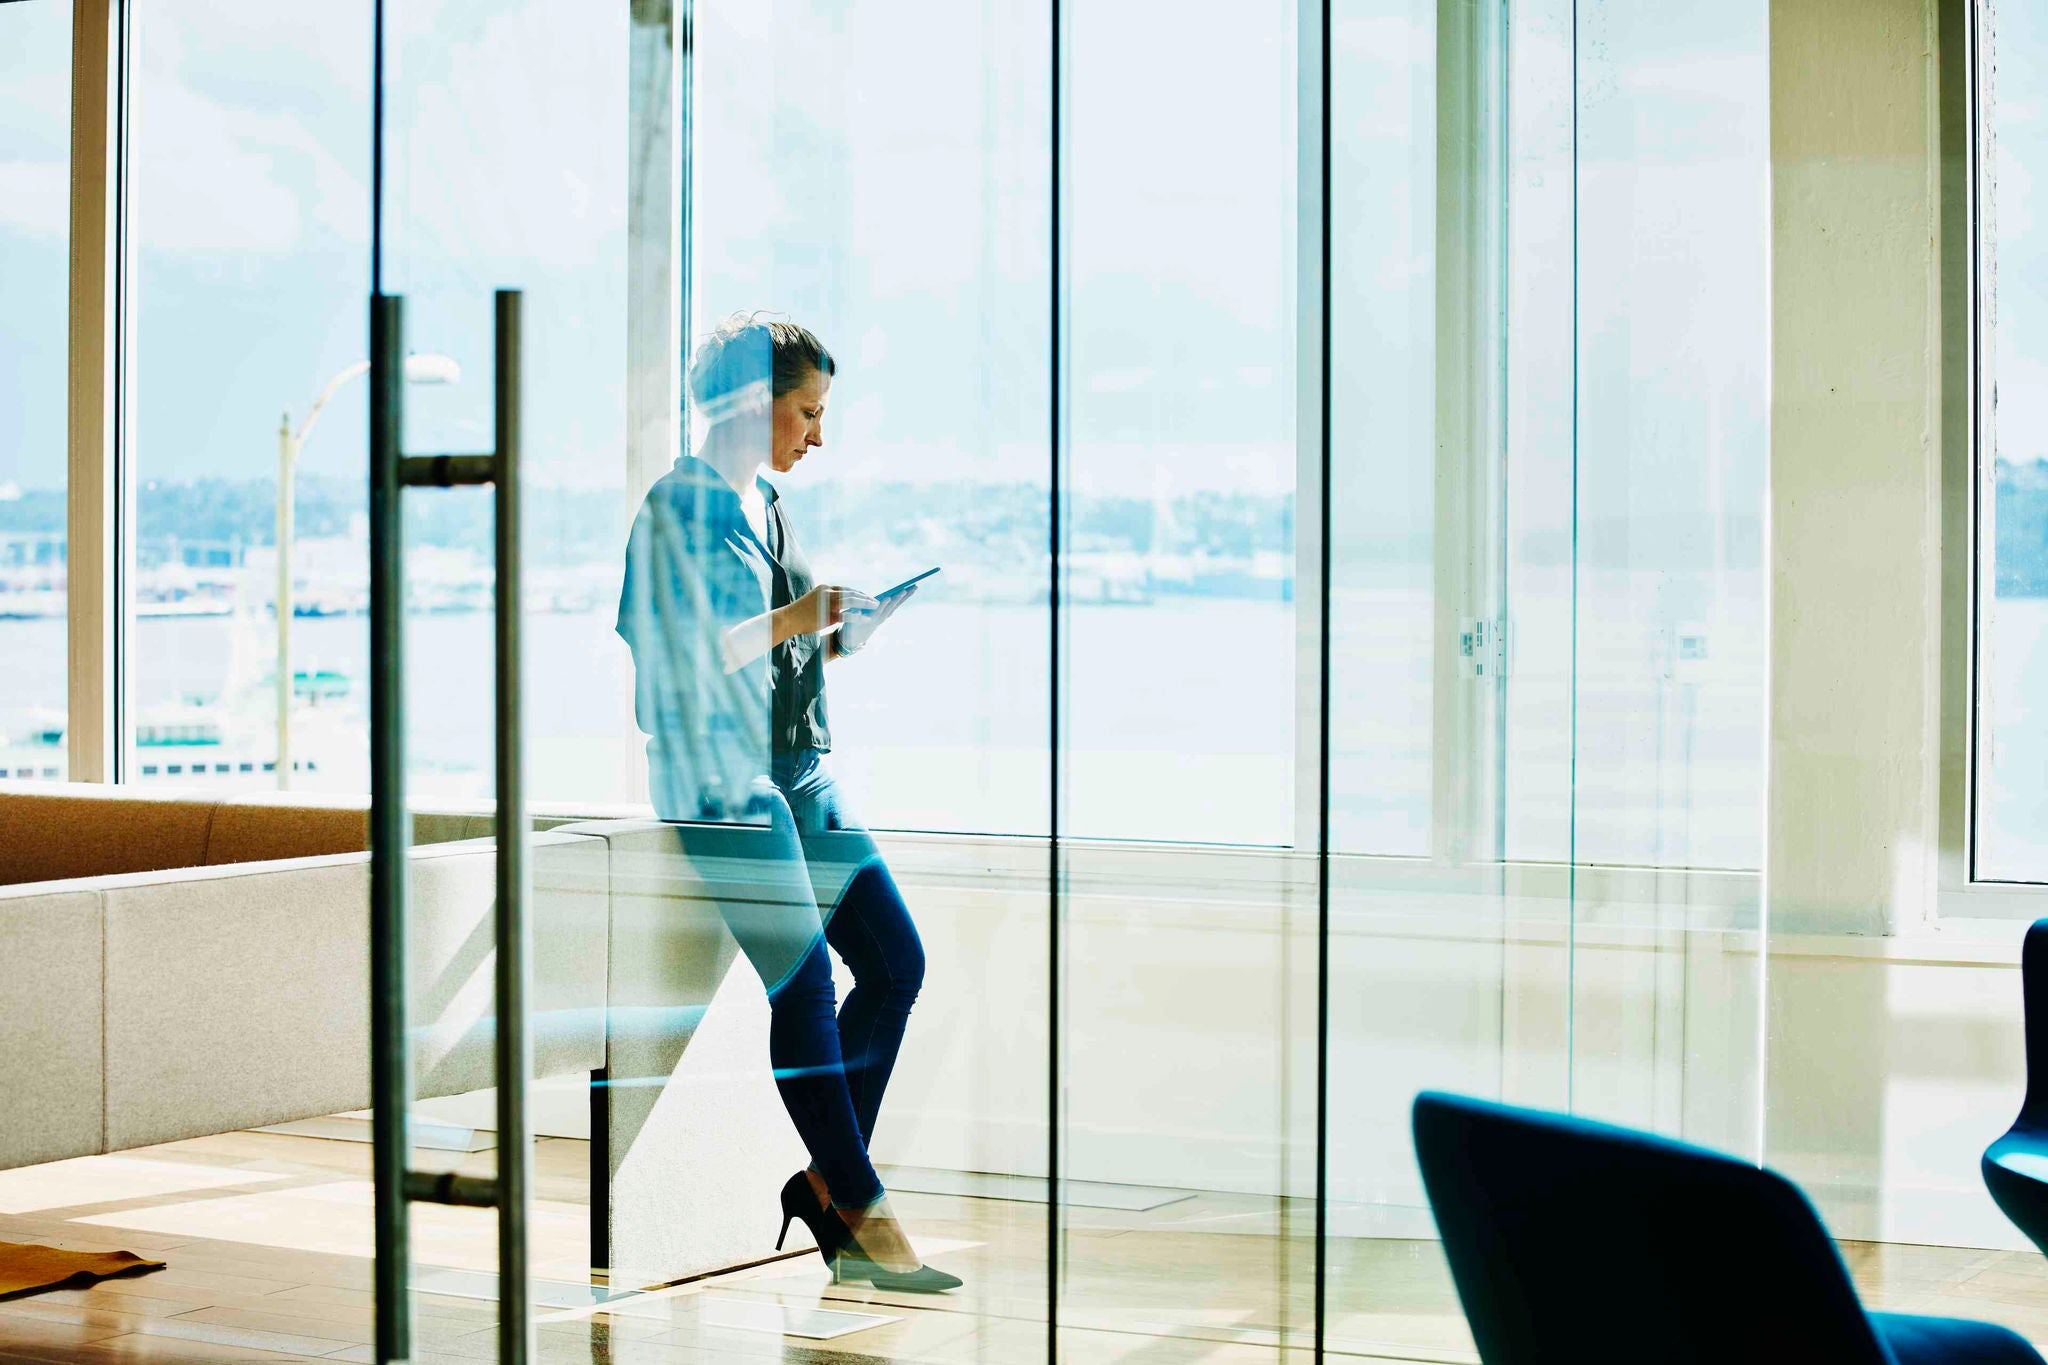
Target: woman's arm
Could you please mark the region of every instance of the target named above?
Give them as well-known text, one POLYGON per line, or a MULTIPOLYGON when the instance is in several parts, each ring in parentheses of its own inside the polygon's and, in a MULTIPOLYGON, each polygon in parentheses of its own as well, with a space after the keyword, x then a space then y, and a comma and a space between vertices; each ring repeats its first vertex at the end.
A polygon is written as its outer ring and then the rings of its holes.
POLYGON ((874 612, 880 605, 875 599, 855 589, 834 585, 818 585, 796 601, 750 618, 724 631, 719 639, 726 673, 733 673, 796 635, 821 633, 842 624, 850 612, 874 612))

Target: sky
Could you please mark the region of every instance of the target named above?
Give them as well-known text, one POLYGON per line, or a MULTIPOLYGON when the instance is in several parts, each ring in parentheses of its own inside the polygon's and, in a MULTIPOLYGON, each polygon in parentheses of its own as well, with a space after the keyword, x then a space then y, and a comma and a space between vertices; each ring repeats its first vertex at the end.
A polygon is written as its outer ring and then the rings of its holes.
POLYGON ((54 487, 63 483, 65 462, 64 361, 68 171, 70 6, 68 0, 25 0, 0 7, 0 486, 54 487))

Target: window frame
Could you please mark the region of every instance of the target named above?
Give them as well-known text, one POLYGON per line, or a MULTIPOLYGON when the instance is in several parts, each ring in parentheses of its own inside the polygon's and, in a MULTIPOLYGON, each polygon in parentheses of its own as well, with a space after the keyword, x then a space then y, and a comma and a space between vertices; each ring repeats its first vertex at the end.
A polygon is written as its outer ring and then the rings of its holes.
POLYGON ((1943 919, 2034 919, 2048 916, 2048 883, 1984 877, 1979 872, 1977 831, 1984 631, 1981 605, 1988 581, 1985 498, 1995 472, 1985 448, 1982 267, 1986 246, 1979 209, 1985 139, 1981 62, 1985 47, 1980 28, 1991 16, 1976 0, 1942 0, 1937 14, 1941 212, 1942 618, 1938 915, 1943 919))
POLYGON ((129 7, 126 0, 74 0, 73 16, 67 344, 67 776, 69 781, 116 782, 123 777, 118 711, 124 669, 127 568, 132 562, 130 498, 121 458, 127 424, 126 323, 128 311, 126 227, 129 7))

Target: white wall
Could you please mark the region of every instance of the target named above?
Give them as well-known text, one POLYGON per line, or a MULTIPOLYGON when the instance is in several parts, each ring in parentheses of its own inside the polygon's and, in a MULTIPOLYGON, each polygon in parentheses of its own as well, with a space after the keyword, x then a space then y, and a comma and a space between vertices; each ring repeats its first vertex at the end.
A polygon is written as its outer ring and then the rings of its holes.
POLYGON ((1843 936, 1774 935, 1771 965, 1769 1163, 1803 1185, 1840 1236, 1881 1240, 2029 1249, 2030 1245, 1991 1204, 1977 1169, 1982 1150, 2011 1124, 2026 1084, 2019 960, 2023 922, 1955 922, 1935 932, 1885 939, 1843 936))

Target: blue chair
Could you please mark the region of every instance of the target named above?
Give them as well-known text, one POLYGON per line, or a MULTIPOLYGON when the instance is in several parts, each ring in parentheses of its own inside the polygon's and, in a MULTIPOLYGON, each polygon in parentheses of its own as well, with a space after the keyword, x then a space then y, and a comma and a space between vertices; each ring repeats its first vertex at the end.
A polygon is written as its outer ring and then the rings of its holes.
POLYGON ((1719 1153, 1610 1125, 1427 1092, 1413 1106, 1413 1133, 1428 1195, 1470 1327, 1486 1365, 1640 1365, 1644 1362, 1829 1362, 1833 1365, 2043 1365, 2025 1339, 2001 1327, 1963 1320, 1864 1312, 1837 1248, 1803 1194, 1785 1178, 1719 1153))
POLYGON ((1988 1190, 2003 1213, 2042 1250, 2048 1254, 2048 918, 2032 924, 2024 938, 2022 972, 2027 1077, 2026 1092, 2019 1115, 2010 1129, 1986 1150, 1979 1165, 1988 1190))

